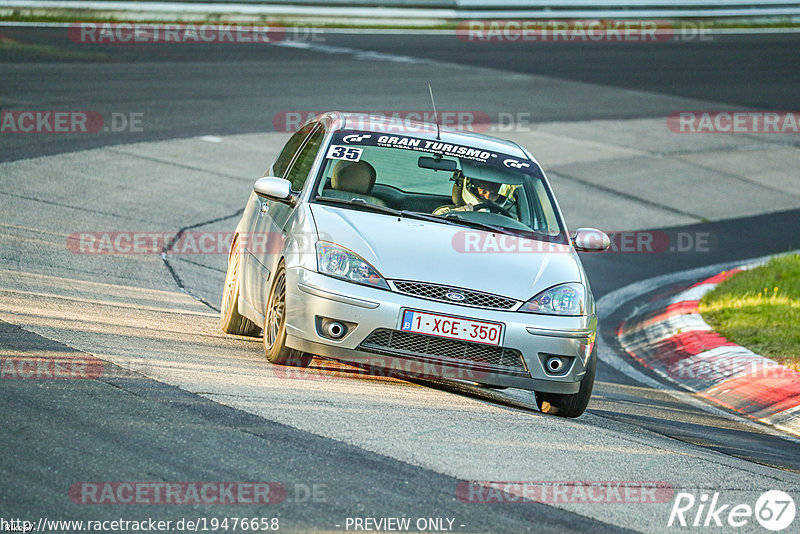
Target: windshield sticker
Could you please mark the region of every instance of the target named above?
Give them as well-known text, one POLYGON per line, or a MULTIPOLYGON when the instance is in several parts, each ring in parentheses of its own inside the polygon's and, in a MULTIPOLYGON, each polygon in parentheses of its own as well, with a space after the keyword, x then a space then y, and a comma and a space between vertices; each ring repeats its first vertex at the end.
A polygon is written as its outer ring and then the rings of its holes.
POLYGON ((513 158, 507 158, 503 160, 503 165, 510 168, 520 169, 525 168, 530 166, 530 164, 525 162, 520 161, 513 158))
POLYGON ((341 139, 345 143, 362 143, 365 139, 369 139, 373 136, 369 134, 352 134, 350 135, 346 135, 341 139))
POLYGON ((486 162, 491 158, 495 158, 498 156, 490 152, 465 146, 429 140, 401 136, 385 135, 380 135, 376 141, 376 146, 410 149, 420 151, 440 154, 444 156, 451 156, 464 158, 482 162, 486 162))
POLYGON ((348 161, 357 162, 360 160, 363 149, 348 146, 336 145, 331 145, 328 151, 327 158, 330 159, 344 160, 348 161))
MULTIPOLYGON (((514 158, 508 155, 468 146, 401 135, 389 135, 348 131, 341 131, 335 135, 334 142, 342 142, 353 145, 383 147, 410 150, 429 153, 458 158, 462 160, 469 160, 525 174, 539 175, 538 166, 532 161, 522 158, 514 158)), ((347 148, 353 150, 353 146, 332 145, 327 157, 337 159, 351 159, 343 156, 332 156, 331 152, 335 149, 347 148)))

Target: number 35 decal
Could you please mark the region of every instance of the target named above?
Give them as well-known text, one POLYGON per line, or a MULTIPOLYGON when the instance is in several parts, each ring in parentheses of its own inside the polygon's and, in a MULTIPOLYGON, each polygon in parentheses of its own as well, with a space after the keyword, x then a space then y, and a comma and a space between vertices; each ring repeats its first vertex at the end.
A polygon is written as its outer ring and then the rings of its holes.
POLYGON ((364 149, 347 146, 338 145, 334 145, 329 148, 327 155, 327 159, 332 159, 345 160, 355 162, 359 161, 362 153, 364 149))

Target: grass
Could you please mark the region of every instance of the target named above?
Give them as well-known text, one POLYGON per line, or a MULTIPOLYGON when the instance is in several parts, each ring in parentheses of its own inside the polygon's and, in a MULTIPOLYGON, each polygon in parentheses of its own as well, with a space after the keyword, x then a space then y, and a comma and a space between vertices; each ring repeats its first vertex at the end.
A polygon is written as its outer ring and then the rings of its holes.
MULTIPOLYGON (((0 14, 0 22, 57 23, 76 23, 80 22, 154 24, 222 24, 243 26, 278 25, 286 28, 345 29, 361 29, 365 30, 378 29, 439 30, 456 30, 458 22, 445 22, 433 24, 408 24, 381 23, 379 18, 374 21, 354 21, 327 22, 308 15, 291 18, 266 14, 262 15, 212 14, 214 13, 185 15, 175 14, 166 14, 159 18, 126 17, 126 13, 105 11, 69 10, 52 9, 47 12, 17 12, 0 14)), ((779 23, 780 27, 786 27, 783 23, 779 23)), ((800 27, 800 22, 795 24, 800 27)))
POLYGON ((0 57, 6 56, 17 55, 24 57, 31 61, 47 59, 63 61, 98 61, 107 59, 107 55, 101 52, 70 50, 60 47, 48 45, 21 42, 21 41, 0 36, 0 57))
POLYGON ((716 331, 733 342, 800 372, 800 253, 773 258, 768 264, 735 275, 720 284, 702 298, 699 309, 705 321, 716 331))

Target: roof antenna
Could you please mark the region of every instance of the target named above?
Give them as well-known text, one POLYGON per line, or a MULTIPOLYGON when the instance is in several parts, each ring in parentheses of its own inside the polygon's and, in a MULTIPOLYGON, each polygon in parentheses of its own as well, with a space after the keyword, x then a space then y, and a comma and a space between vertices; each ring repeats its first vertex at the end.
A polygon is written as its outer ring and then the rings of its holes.
POLYGON ((440 129, 437 112, 436 111, 435 103, 431 85, 430 82, 428 85, 432 103, 435 121, 437 129, 437 140, 441 140, 440 133, 440 129))

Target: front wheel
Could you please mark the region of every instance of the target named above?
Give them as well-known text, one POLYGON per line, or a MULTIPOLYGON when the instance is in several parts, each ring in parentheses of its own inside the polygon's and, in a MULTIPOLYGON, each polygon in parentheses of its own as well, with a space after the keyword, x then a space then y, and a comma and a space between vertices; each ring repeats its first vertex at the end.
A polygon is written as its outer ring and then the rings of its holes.
POLYGON ((595 344, 595 348, 590 357, 589 365, 583 378, 580 383, 580 387, 578 392, 573 394, 562 394, 539 392, 535 392, 535 396, 538 407, 544 413, 565 417, 572 418, 578 417, 583 414, 589 403, 595 378, 597 357, 595 344))
POLYGON ((271 290, 265 314, 264 333, 263 338, 265 355, 268 361, 273 364, 301 367, 307 367, 313 359, 312 355, 285 346, 286 336, 286 271, 282 262, 275 273, 271 290))

